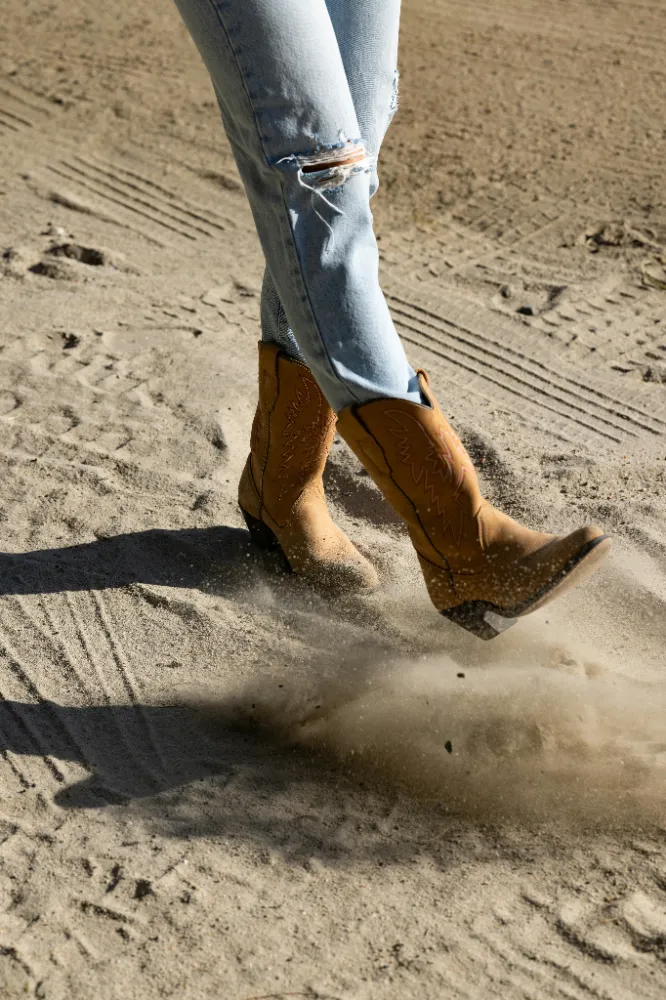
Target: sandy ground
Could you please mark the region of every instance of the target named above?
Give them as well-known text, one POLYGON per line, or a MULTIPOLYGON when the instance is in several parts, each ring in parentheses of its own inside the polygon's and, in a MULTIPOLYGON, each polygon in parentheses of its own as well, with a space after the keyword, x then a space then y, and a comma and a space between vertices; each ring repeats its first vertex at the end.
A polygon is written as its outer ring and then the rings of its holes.
POLYGON ((402 47, 402 108, 386 145, 377 215, 387 294, 411 357, 424 367, 479 465, 488 495, 509 511, 554 530, 597 519, 616 537, 613 558, 593 583, 488 645, 456 631, 432 613, 407 538, 343 444, 334 445, 326 485, 338 520, 378 564, 383 587, 369 598, 331 602, 279 574, 251 550, 234 499, 254 406, 260 256, 204 71, 169 3, 5 0, 0 47, 0 992, 3 997, 372 1000, 661 998, 666 990, 665 644, 666 640, 666 293, 664 289, 666 10, 663 0, 504 0, 407 0, 402 47))

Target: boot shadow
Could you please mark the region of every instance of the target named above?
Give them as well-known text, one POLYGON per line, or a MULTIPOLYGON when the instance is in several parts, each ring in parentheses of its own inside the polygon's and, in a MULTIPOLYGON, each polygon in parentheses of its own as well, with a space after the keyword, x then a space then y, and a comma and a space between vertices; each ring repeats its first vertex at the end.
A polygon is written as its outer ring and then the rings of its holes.
POLYGON ((22 553, 0 553, 0 596, 56 593, 64 591, 98 590, 123 587, 138 583, 184 588, 203 589, 221 594, 232 593, 238 586, 239 572, 255 572, 258 564, 251 542, 246 530, 225 526, 171 530, 156 529, 113 536, 82 544, 22 553))

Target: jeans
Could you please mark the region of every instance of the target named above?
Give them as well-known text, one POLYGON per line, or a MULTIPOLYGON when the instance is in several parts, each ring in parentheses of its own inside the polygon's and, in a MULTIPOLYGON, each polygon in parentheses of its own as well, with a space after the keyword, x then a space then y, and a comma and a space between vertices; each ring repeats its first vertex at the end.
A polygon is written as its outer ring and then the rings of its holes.
POLYGON ((400 0, 176 0, 179 11, 208 69, 220 106, 224 125, 249 201, 266 262, 262 299, 262 339, 278 343, 288 355, 305 360, 336 413, 355 403, 390 397, 421 401, 417 378, 408 363, 379 284, 377 248, 369 202, 378 185, 377 162, 380 146, 395 108, 400 0), (341 158, 355 161, 341 166, 341 158))

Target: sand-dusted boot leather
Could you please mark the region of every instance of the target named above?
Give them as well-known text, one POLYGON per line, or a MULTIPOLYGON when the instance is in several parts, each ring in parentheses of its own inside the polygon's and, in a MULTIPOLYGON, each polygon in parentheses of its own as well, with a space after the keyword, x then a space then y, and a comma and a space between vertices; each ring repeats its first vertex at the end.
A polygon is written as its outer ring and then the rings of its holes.
POLYGON ((422 394, 428 406, 395 399, 382 399, 344 409, 337 422, 339 431, 399 515, 406 521, 431 599, 441 613, 483 639, 490 639, 506 629, 520 616, 529 613, 595 570, 611 543, 599 528, 589 525, 562 537, 531 530, 494 508, 481 495, 474 467, 460 440, 445 419, 429 389, 426 374, 419 371, 422 394))
POLYGON ((239 503, 253 540, 263 548, 281 550, 291 570, 328 589, 358 590, 375 588, 378 582, 375 570, 331 519, 325 500, 322 475, 335 432, 336 417, 307 366, 288 357, 274 344, 259 343, 259 399, 252 430, 251 449, 239 486, 239 503))

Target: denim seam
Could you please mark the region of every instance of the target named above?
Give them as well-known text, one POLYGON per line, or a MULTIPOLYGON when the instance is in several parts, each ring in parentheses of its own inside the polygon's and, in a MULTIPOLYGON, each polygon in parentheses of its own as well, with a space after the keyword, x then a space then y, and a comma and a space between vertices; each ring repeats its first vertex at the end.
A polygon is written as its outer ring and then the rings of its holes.
MULTIPOLYGON (((299 255, 282 176, 277 170, 281 190, 284 209, 291 236, 292 249, 297 262, 302 288, 305 294, 311 318, 326 356, 329 370, 337 381, 360 403, 359 398, 337 372, 334 366, 315 314, 309 291, 304 275, 302 262, 299 255)), ((248 88, 238 55, 235 49, 229 32, 225 24, 218 6, 214 0, 208 0, 226 37, 229 48, 233 56, 243 89, 251 109, 257 135, 266 164, 272 169, 276 169, 267 155, 259 123, 250 92, 248 88)))

